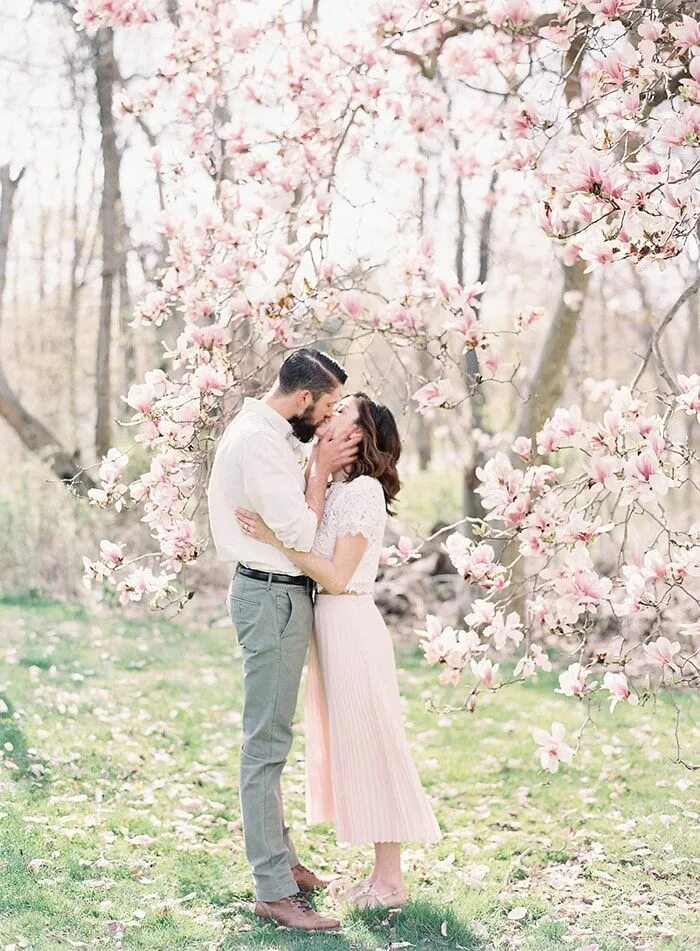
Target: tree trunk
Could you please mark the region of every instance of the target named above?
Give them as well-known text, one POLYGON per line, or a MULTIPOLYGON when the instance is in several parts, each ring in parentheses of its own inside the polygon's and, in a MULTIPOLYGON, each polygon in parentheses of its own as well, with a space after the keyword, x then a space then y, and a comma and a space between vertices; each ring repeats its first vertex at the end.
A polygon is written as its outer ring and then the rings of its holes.
MULTIPOLYGON (((416 440, 419 467, 420 471, 427 471, 432 458, 432 424, 421 413, 415 414, 416 440)), ((419 203, 418 236, 419 243, 424 236, 425 228, 426 204, 426 179, 421 177, 419 183, 419 203)), ((421 380, 429 380, 435 363, 426 349, 421 348, 417 353, 418 371, 421 380)))
POLYGON ((83 251, 83 239, 80 232, 79 209, 79 187, 84 145, 83 125, 80 120, 80 144, 75 169, 70 213, 72 248, 69 269, 69 283, 66 315, 68 338, 68 398, 71 427, 71 437, 77 446, 79 438, 79 416, 77 400, 77 384, 78 362, 77 336, 80 287, 78 276, 78 270, 83 251))
MULTIPOLYGON (((128 325, 132 315, 132 302, 128 280, 127 263, 126 253, 122 253, 119 269, 119 320, 120 340, 122 352, 122 380, 120 392, 126 394, 131 384, 135 382, 136 374, 136 354, 133 333, 133 329, 128 325)), ((124 247, 126 247, 126 229, 122 228, 124 247)))
POLYGON ((14 213, 14 203, 18 187, 25 172, 23 167, 16 176, 12 177, 10 164, 5 164, 0 169, 0 185, 1 191, 0 214, 0 335, 2 330, 2 306, 5 289, 10 238, 14 213))
MULTIPOLYGON (((48 428, 25 409, 10 386, 0 361, 0 416, 11 426, 25 446, 40 457, 63 482, 72 483, 81 473, 78 452, 67 452, 48 428)), ((6 281, 8 252, 14 212, 14 203, 16 192, 24 171, 20 171, 14 179, 11 175, 9 164, 0 167, 0 186, 2 190, 0 200, 0 327, 6 281)), ((95 484, 91 478, 82 473, 81 481, 74 483, 77 491, 83 492, 95 484)))
MULTIPOLYGON (((482 385, 474 385, 480 371, 477 350, 468 350, 465 356, 465 371, 469 393, 472 427, 485 431, 487 427, 484 414, 485 408, 485 395, 482 385)), ((484 457, 473 442, 472 456, 463 474, 463 507, 465 517, 482 519, 485 515, 480 496, 475 491, 478 486, 476 469, 484 464, 484 457)), ((488 276, 490 257, 490 244, 493 214, 493 196, 497 181, 497 174, 494 170, 490 180, 486 208, 480 225, 479 244, 479 268, 477 280, 482 283, 486 282, 488 276)), ((457 256, 457 271, 459 283, 463 283, 464 207, 461 184, 458 178, 458 222, 459 226, 457 256)), ((471 535, 472 522, 468 522, 467 527, 471 535)))
MULTIPOLYGON (((425 471, 429 468, 432 457, 432 428, 422 414, 415 414, 416 438, 416 445, 418 456, 419 471, 425 471)), ((429 379, 432 371, 434 361, 426 349, 422 348, 417 352, 418 368, 420 379, 429 379)))
MULTIPOLYGON (((590 280, 589 274, 584 273, 585 263, 579 259, 570 267, 563 266, 563 285, 556 313, 548 328, 544 344, 539 356, 536 369, 530 380, 528 398, 520 409, 515 428, 515 435, 533 437, 554 409, 563 392, 568 370, 570 348, 576 332, 590 280), (580 291, 581 297, 576 308, 569 307, 564 300, 568 291, 580 291)), ((565 88, 565 97, 569 105, 581 95, 580 69, 586 42, 586 32, 581 31, 565 54, 565 66, 567 77, 565 88)), ((579 124, 579 116, 575 114, 572 121, 576 129, 579 124)))
POLYGON ((178 0, 167 0, 166 5, 167 13, 173 25, 178 26, 180 25, 180 13, 178 0))
POLYGON ((591 275, 584 273, 585 262, 577 260, 572 266, 564 269, 564 282, 557 309, 548 329, 529 388, 528 398, 521 406, 515 429, 517 435, 533 437, 556 406, 564 390, 567 374, 569 351, 577 329, 583 303, 591 275), (578 291, 582 296, 579 306, 573 308, 566 303, 566 294, 571 291, 578 291))
POLYGON ((103 170, 103 178, 100 220, 102 243, 102 282, 100 300, 96 365, 96 408, 95 445, 98 455, 105 455, 111 445, 111 424, 112 404, 111 381, 111 346, 114 293, 120 265, 120 248, 122 237, 119 226, 122 217, 119 175, 121 158, 117 145, 112 103, 116 72, 113 45, 113 30, 101 27, 91 42, 101 134, 101 147, 103 170))

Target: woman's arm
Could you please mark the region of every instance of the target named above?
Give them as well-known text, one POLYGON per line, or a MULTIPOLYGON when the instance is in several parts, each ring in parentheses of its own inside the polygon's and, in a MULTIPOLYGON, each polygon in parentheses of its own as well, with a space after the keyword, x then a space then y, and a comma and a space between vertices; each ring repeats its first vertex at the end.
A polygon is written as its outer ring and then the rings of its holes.
POLYGON ((312 553, 302 552, 284 548, 279 542, 277 547, 296 565, 317 582, 330 594, 339 594, 343 592, 366 550, 368 541, 363 535, 343 535, 337 539, 332 558, 330 561, 312 553))
POLYGON ((331 561, 314 554, 286 548, 257 514, 241 508, 236 508, 236 516, 248 536, 275 546, 290 560, 323 587, 329 594, 339 594, 343 592, 348 582, 354 573, 368 545, 368 539, 359 534, 338 537, 331 561))

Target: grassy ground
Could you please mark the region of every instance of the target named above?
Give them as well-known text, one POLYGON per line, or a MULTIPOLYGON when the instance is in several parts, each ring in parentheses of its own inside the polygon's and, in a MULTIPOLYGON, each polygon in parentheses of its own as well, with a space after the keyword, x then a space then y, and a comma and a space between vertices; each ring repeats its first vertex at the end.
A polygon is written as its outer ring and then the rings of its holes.
MULTIPOLYGON (((178 949, 281 949, 327 951, 388 948, 455 949, 523 948, 532 951, 597 946, 603 951, 632 948, 686 949, 693 946, 692 825, 699 815, 689 772, 670 763, 674 750, 672 709, 664 703, 638 717, 623 709, 597 714, 598 732, 570 769, 553 776, 538 772, 529 729, 557 718, 573 729, 583 720, 581 707, 552 693, 552 678, 489 697, 474 715, 432 713, 425 705, 429 695, 445 706, 460 695, 438 685, 435 671, 422 667, 417 650, 401 655, 401 683, 412 747, 446 836, 435 847, 406 849, 405 866, 415 900, 400 913, 344 914, 342 935, 308 937, 257 923, 250 910, 250 880, 242 851, 235 777, 240 718, 240 678, 236 642, 225 617, 199 617, 197 627, 89 616, 81 608, 5 603, 0 606, 0 744, 6 763, 0 770, 0 948, 58 949, 96 947, 174 951, 178 949)), ((330 828, 303 828, 303 737, 298 735, 286 780, 287 809, 302 857, 319 870, 352 878, 368 869, 369 850, 338 848, 330 828)), ((686 738, 697 741, 697 707, 685 700, 686 738)))

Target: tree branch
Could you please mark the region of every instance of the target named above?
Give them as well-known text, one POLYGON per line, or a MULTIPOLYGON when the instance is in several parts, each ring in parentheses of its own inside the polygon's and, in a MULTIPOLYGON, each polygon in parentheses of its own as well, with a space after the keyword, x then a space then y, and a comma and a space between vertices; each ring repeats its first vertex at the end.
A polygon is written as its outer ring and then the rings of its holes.
POLYGON ((674 393, 679 393, 678 388, 670 376, 661 356, 658 345, 661 336, 682 306, 696 294, 700 288, 700 276, 682 292, 666 314, 652 336, 649 342, 641 364, 631 384, 631 389, 635 388, 645 369, 653 352, 656 354, 660 372, 674 393))

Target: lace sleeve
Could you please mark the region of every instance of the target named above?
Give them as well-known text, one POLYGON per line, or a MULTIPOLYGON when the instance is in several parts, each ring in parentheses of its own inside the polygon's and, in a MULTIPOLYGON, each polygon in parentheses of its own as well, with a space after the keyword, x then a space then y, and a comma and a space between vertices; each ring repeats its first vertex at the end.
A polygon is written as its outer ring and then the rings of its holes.
POLYGON ((337 536, 360 534, 371 541, 376 539, 379 534, 383 535, 385 518, 384 494, 380 484, 377 480, 367 476, 360 476, 348 485, 338 516, 337 536))

